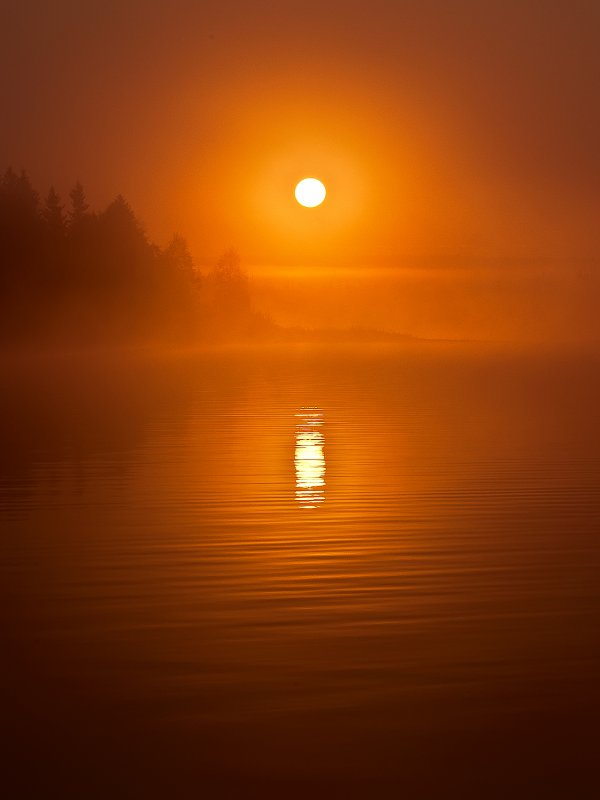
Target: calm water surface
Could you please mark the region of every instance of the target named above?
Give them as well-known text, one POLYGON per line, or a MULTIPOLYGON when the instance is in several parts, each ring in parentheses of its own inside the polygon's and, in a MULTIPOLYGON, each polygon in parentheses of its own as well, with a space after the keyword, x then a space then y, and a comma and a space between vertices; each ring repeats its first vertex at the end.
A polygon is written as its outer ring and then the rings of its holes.
POLYGON ((401 348, 252 350, 177 356, 113 356, 7 359, 2 366, 0 541, 9 754, 23 797, 50 789, 68 797, 349 797, 592 797, 596 789, 600 598, 600 358, 587 354, 518 354, 470 345, 413 345, 401 348))

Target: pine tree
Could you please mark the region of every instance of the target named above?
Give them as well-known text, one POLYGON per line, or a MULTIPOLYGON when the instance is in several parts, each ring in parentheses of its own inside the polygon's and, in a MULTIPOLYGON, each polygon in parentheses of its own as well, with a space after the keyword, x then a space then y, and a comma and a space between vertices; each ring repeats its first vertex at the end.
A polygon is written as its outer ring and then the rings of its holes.
POLYGON ((76 226, 84 219, 88 211, 89 207, 82 184, 78 180, 70 193, 71 204, 70 219, 71 226, 76 226))
POLYGON ((53 186, 51 186, 45 201, 44 207, 42 211, 42 215, 46 223, 49 233, 54 237, 59 238, 63 236, 65 231, 65 219, 63 211, 63 206, 60 201, 60 199, 53 186))
POLYGON ((189 251, 185 238, 178 234, 175 234, 164 251, 164 256, 167 262, 194 285, 198 285, 200 280, 200 273, 196 270, 193 258, 189 251))
POLYGON ((231 248, 221 256, 207 278, 209 293, 216 312, 232 327, 243 323, 250 313, 249 281, 247 273, 242 269, 238 253, 231 248))

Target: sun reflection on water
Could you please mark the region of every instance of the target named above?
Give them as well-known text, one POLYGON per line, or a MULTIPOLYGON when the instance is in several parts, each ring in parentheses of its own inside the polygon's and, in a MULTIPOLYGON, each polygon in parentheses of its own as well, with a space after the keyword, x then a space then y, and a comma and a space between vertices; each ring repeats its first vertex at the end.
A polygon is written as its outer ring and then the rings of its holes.
POLYGON ((304 407, 297 413, 295 455, 296 489, 296 499, 302 508, 315 508, 324 501, 325 475, 324 437, 320 427, 323 423, 323 415, 321 410, 315 407, 304 407))

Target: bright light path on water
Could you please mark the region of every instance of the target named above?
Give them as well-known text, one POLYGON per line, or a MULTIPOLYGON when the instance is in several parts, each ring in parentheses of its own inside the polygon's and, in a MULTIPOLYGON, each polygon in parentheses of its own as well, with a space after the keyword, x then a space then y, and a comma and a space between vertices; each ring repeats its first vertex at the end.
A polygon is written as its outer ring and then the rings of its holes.
POLYGON ((314 508, 324 501, 325 479, 326 469, 324 451, 324 438, 319 426, 323 425, 323 415, 320 409, 312 407, 304 407, 297 413, 295 455, 296 487, 296 499, 302 508, 314 508))

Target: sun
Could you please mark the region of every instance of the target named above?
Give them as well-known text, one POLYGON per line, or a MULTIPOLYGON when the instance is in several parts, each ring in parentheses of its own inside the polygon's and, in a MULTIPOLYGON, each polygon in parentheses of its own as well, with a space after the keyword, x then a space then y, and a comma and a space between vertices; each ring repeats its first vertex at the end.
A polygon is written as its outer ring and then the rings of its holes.
POLYGON ((324 185, 320 180, 311 177, 303 179, 296 185, 295 192, 295 197, 299 204, 308 208, 313 208, 320 205, 324 200, 326 196, 326 189, 324 185))

